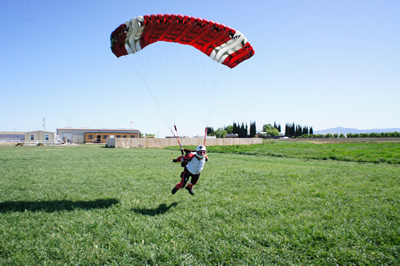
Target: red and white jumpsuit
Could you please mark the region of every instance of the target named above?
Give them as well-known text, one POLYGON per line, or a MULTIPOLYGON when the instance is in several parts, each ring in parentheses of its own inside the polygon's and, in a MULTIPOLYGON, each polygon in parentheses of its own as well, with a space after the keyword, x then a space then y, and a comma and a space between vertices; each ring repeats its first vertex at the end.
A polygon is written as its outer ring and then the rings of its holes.
POLYGON ((186 186, 188 189, 192 189, 193 185, 195 185, 197 182, 200 176, 200 174, 203 168, 205 163, 208 159, 207 155, 203 156, 204 157, 200 159, 196 156, 196 152, 190 150, 184 149, 186 155, 178 157, 178 158, 172 161, 177 162, 182 162, 182 166, 185 167, 183 172, 181 174, 181 180, 177 185, 176 183, 176 188, 179 189, 185 187, 185 186, 189 179, 191 176, 191 180, 186 186))

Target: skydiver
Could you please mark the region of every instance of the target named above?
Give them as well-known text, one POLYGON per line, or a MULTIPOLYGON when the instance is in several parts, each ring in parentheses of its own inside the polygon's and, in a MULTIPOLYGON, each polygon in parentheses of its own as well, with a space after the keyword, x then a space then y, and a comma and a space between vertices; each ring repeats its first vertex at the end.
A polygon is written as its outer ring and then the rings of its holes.
POLYGON ((176 159, 173 159, 173 162, 181 162, 181 166, 185 168, 181 174, 181 180, 172 190, 172 194, 174 194, 181 188, 185 187, 191 195, 194 195, 193 187, 197 182, 200 176, 202 170, 206 161, 208 161, 208 157, 206 153, 206 147, 203 145, 199 145, 195 151, 184 149, 185 156, 184 154, 176 159), (191 177, 190 183, 187 183, 190 177, 191 177))

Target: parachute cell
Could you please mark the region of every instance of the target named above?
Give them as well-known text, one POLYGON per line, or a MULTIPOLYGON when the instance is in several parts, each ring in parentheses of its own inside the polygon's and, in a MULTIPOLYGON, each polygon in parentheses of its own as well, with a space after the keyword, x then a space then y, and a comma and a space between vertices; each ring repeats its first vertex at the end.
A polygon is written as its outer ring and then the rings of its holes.
POLYGON ((192 46, 205 54, 214 60, 227 66, 233 68, 254 55, 253 48, 242 33, 224 25, 204 19, 180 15, 159 14, 155 15, 138 16, 126 22, 113 31, 111 35, 111 48, 113 53, 118 57, 136 53, 152 43, 160 41, 173 42, 192 46))

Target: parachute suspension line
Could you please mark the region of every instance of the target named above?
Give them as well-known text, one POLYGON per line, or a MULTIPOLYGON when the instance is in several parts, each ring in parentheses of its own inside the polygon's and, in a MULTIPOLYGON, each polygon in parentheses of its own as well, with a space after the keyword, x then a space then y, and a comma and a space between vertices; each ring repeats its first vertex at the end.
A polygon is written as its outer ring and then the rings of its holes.
POLYGON ((161 110, 164 116, 168 122, 168 127, 170 127, 171 120, 170 117, 173 113, 172 108, 173 108, 172 104, 173 102, 169 92, 171 88, 171 79, 169 78, 171 75, 171 66, 168 61, 169 61, 166 51, 165 42, 158 42, 160 43, 155 43, 153 47, 147 47, 150 48, 154 48, 155 51, 151 53, 146 53, 145 57, 146 56, 151 58, 143 61, 149 62, 150 68, 148 72, 152 74, 150 78, 154 85, 150 87, 151 91, 153 89, 159 102, 162 106, 161 110))
POLYGON ((225 110, 228 110, 227 104, 230 103, 225 101, 229 99, 229 91, 228 91, 231 79, 233 69, 229 69, 224 66, 213 61, 208 62, 204 61, 201 61, 203 67, 202 71, 210 77, 203 91, 204 105, 204 112, 205 110, 204 120, 205 126, 209 127, 215 121, 218 116, 217 113, 225 113, 225 110))
POLYGON ((162 62, 161 68, 164 72, 164 78, 160 81, 166 86, 167 92, 163 94, 165 99, 166 105, 166 109, 168 112, 168 117, 170 117, 170 121, 175 126, 177 116, 182 109, 179 105, 182 104, 177 98, 185 89, 182 83, 181 55, 181 51, 182 47, 178 44, 166 42, 159 42, 162 47, 162 55, 159 60, 162 62))
POLYGON ((156 47, 157 45, 149 48, 155 50, 154 52, 140 54, 140 56, 145 58, 145 60, 139 60, 142 67, 145 71, 142 76, 146 77, 147 76, 146 80, 148 85, 147 86, 148 90, 152 96, 154 102, 156 103, 157 107, 162 115, 166 124, 168 124, 166 116, 166 106, 168 106, 168 103, 165 98, 165 94, 162 93, 162 87, 164 87, 165 82, 165 78, 162 76, 165 72, 164 68, 160 62, 160 58, 164 58, 162 56, 158 56, 156 47))
MULTIPOLYGON (((124 63, 125 69, 127 71, 128 75, 133 82, 134 83, 136 82, 131 74, 131 71, 128 71, 127 66, 134 71, 135 75, 142 81, 146 89, 151 96, 153 100, 153 101, 157 108, 160 114, 163 119, 164 123, 169 127, 167 120, 159 105, 159 104, 155 97, 147 80, 140 74, 138 70, 130 60, 132 60, 127 57, 123 57, 126 58, 127 58, 128 63, 121 58, 119 61, 124 63)), ((139 61, 141 60, 136 60, 139 61)))
POLYGON ((180 147, 181 153, 183 157, 184 153, 182 145, 180 141, 178 131, 176 125, 174 125, 175 130, 176 134, 176 136, 174 133, 172 129, 171 128, 171 132, 177 141, 180 147))
POLYGON ((205 128, 204 140, 203 145, 205 146, 206 143, 206 139, 207 135, 208 127, 205 128))
POLYGON ((194 75, 194 81, 192 86, 195 86, 195 90, 197 92, 195 96, 197 100, 197 104, 202 107, 202 114, 203 115, 199 116, 201 124, 204 126, 209 126, 209 121, 211 117, 215 115, 210 113, 210 105, 215 99, 216 88, 214 79, 216 66, 216 62, 210 60, 202 54, 196 52, 196 56, 199 57, 194 60, 197 64, 191 64, 194 75))
MULTIPOLYGON (((204 126, 208 126, 208 122, 209 108, 208 103, 211 98, 212 98, 211 94, 212 92, 212 88, 209 86, 211 85, 209 80, 203 79, 203 87, 202 91, 203 95, 204 113, 204 126)), ((207 68, 206 63, 204 60, 200 60, 202 69, 202 76, 207 76, 207 68)), ((209 58, 204 58, 207 59, 209 58)), ((210 62, 213 63, 215 62, 210 62)))
POLYGON ((212 89, 211 85, 212 83, 212 78, 213 74, 212 72, 213 68, 213 64, 211 64, 216 62, 209 61, 209 58, 203 57, 199 58, 199 71, 197 72, 201 73, 197 76, 199 80, 197 83, 202 87, 200 88, 199 89, 199 95, 201 92, 201 96, 202 101, 204 114, 203 115, 203 126, 207 126, 207 118, 209 111, 209 101, 211 97, 212 89))
POLYGON ((174 43, 162 42, 158 42, 145 49, 150 49, 154 50, 150 53, 137 54, 136 57, 143 57, 144 60, 138 60, 142 66, 141 70, 145 70, 144 75, 146 82, 146 88, 152 96, 153 100, 156 104, 158 109, 162 115, 168 128, 171 128, 171 125, 176 124, 176 116, 182 108, 178 99, 181 93, 177 93, 177 91, 181 92, 186 90, 182 87, 181 88, 183 67, 180 63, 180 49, 175 49, 181 46, 174 43), (180 72, 176 70, 182 68, 180 72))
POLYGON ((155 61, 154 62, 154 69, 152 69, 152 73, 154 73, 158 79, 157 82, 159 84, 155 85, 159 87, 156 89, 158 96, 163 105, 163 109, 168 120, 169 128, 170 126, 171 119, 170 117, 172 112, 171 111, 172 106, 171 105, 171 99, 169 95, 166 91, 170 90, 170 82, 168 78, 170 71, 170 67, 168 64, 168 56, 163 55, 169 55, 165 53, 166 46, 163 42, 153 44, 160 48, 157 50, 157 54, 161 51, 162 56, 158 56, 158 58, 154 58, 155 53, 152 53, 152 57, 155 61))
MULTIPOLYGON (((171 93, 173 80, 171 78, 174 69, 171 65, 171 52, 167 51, 171 44, 163 42, 159 42, 147 48, 153 50, 152 52, 137 54, 135 59, 143 73, 141 76, 146 82, 146 87, 152 98, 167 127, 170 128, 171 124, 171 114, 174 114, 173 107, 174 99, 172 98, 174 95, 173 90, 171 93)), ((132 63, 133 67, 137 65, 132 63)))

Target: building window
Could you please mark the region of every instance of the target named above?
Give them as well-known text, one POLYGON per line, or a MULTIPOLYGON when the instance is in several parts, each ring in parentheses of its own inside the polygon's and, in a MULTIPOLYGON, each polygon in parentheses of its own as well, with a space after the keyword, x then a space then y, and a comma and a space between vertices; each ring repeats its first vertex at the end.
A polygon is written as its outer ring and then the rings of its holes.
POLYGON ((123 134, 123 138, 126 138, 128 136, 124 135, 123 134))
POLYGON ((93 139, 93 135, 88 135, 88 139, 93 139))
POLYGON ((30 134, 30 140, 33 141, 35 140, 35 134, 30 134))
POLYGON ((45 134, 45 141, 49 141, 50 139, 50 135, 49 134, 45 134))
POLYGON ((131 135, 131 138, 135 138, 135 135, 131 135))
POLYGON ((103 135, 103 139, 107 139, 108 136, 107 135, 103 135))
POLYGON ((121 136, 119 135, 115 136, 118 138, 121 138, 121 136))

